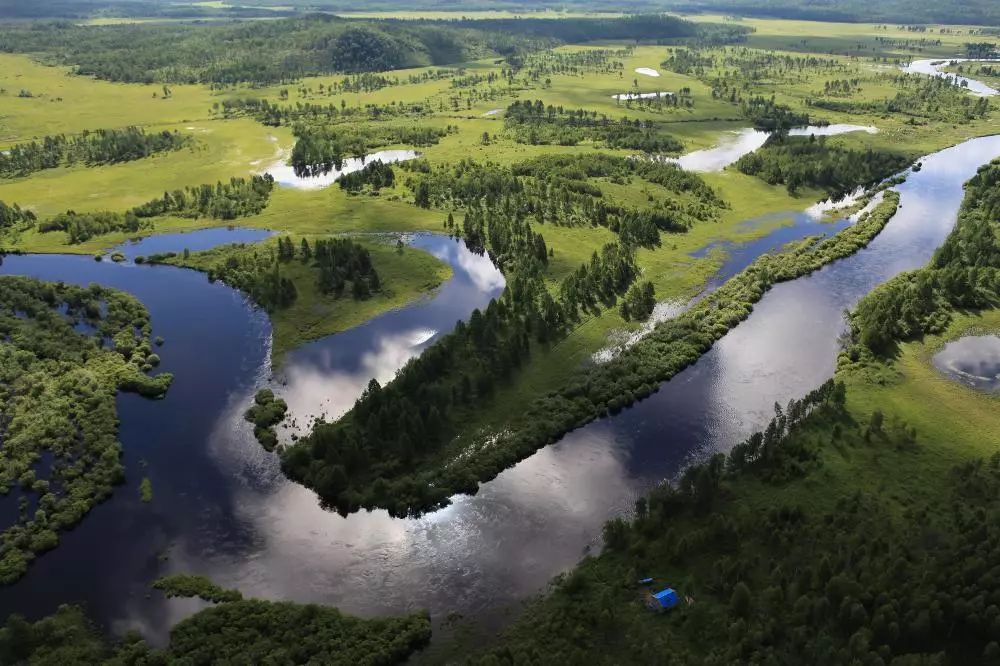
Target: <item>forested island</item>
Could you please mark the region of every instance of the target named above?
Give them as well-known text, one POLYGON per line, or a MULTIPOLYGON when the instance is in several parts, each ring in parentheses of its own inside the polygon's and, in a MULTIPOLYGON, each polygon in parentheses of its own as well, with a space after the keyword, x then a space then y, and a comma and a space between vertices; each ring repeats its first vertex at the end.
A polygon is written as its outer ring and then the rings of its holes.
POLYGON ((125 471, 120 461, 121 446, 117 438, 116 394, 128 390, 153 399, 165 395, 173 377, 168 373, 147 375, 160 361, 153 352, 149 317, 143 305, 132 296, 96 285, 86 288, 0 275, 0 416, 0 460, 0 492, 8 502, 16 498, 18 510, 14 522, 4 525, 0 543, 0 584, 8 584, 23 576, 36 556, 59 545, 59 533, 75 526, 96 505, 110 496, 115 486, 125 481, 125 471), (52 465, 38 465, 44 455, 52 465))

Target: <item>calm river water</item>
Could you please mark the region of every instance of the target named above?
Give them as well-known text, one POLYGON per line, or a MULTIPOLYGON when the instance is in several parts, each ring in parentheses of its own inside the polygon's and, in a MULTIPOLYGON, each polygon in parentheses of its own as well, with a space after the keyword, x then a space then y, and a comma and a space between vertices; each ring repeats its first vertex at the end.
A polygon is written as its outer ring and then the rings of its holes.
MULTIPOLYGON (((629 511, 638 496, 710 452, 724 451, 770 420, 772 404, 801 396, 833 375, 842 311, 891 275, 924 264, 953 226, 964 183, 980 165, 1000 155, 1000 136, 972 140, 923 159, 923 168, 899 188, 903 207, 869 248, 805 278, 777 286, 758 304, 752 316, 719 341, 700 361, 664 385, 657 394, 614 417, 591 423, 501 474, 474 496, 458 496, 450 507, 418 519, 393 519, 380 510, 343 517, 321 510, 312 492, 282 479, 275 458, 258 447, 241 415, 256 388, 267 380, 269 328, 266 318, 227 286, 208 283, 200 273, 166 267, 102 264, 86 256, 13 256, 5 259, 0 272, 84 283, 95 281, 135 293, 151 310, 155 334, 165 337, 162 370, 175 372, 175 383, 165 400, 153 402, 125 394, 119 402, 128 483, 92 513, 16 585, 0 589, 0 616, 15 610, 32 615, 50 612, 60 603, 80 602, 113 630, 136 628, 155 638, 200 603, 147 594, 150 580, 170 571, 199 573, 249 596, 330 603, 355 614, 375 615, 427 608, 439 621, 452 611, 485 618, 542 589, 552 576, 573 566, 584 553, 598 545, 601 526, 609 516, 629 511), (145 473, 152 479, 154 501, 140 503, 136 484, 145 473)), ((450 262, 456 276, 433 297, 303 348, 290 356, 279 380, 300 428, 311 415, 337 416, 350 406, 370 377, 387 378, 410 357, 502 290, 503 278, 485 258, 471 254, 457 241, 424 234, 412 242, 450 262)))

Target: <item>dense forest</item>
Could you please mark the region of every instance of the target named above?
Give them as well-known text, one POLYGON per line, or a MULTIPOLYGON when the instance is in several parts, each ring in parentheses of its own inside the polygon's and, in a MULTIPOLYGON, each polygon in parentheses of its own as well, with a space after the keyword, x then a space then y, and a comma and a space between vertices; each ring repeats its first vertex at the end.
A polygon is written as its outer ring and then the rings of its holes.
POLYGON ((722 31, 736 39, 747 33, 743 27, 702 27, 677 18, 661 15, 614 18, 449 20, 445 21, 358 21, 318 13, 301 18, 228 24, 169 23, 110 26, 79 26, 69 22, 7 26, 0 36, 0 52, 41 53, 61 64, 74 65, 78 73, 114 81, 229 84, 243 82, 265 84, 291 81, 308 75, 378 71, 462 62, 486 56, 506 56, 564 43, 605 39, 633 40, 644 39, 664 40, 696 37, 702 30, 722 31))
POLYGON ((481 403, 527 361, 532 344, 543 344, 557 338, 584 314, 609 307, 626 291, 638 272, 631 246, 609 242, 562 282, 555 299, 542 281, 549 254, 543 238, 532 230, 517 192, 497 188, 490 199, 468 200, 460 231, 471 250, 488 253, 506 274, 507 290, 483 311, 475 310, 467 322, 458 322, 456 329, 401 369, 391 384, 383 387, 373 380, 349 416, 336 423, 318 423, 310 435, 283 452, 281 465, 289 476, 315 489, 327 504, 345 512, 364 506, 391 506, 399 513, 410 511, 413 496, 420 497, 419 504, 440 502, 439 492, 407 475, 414 462, 436 453, 448 440, 450 421, 459 411, 481 403), (401 479, 388 482, 385 477, 401 479))
POLYGON ((653 247, 659 244, 659 232, 684 232, 697 224, 718 219, 719 211, 727 205, 701 177, 669 163, 647 159, 631 159, 594 152, 583 155, 552 155, 542 156, 507 167, 467 160, 434 168, 422 161, 401 163, 398 168, 412 170, 415 174, 406 180, 407 186, 414 191, 415 203, 424 208, 435 207, 449 210, 475 208, 481 204, 492 206, 504 197, 536 223, 566 226, 603 226, 623 235, 623 239, 636 246, 653 247), (655 199, 648 207, 634 208, 605 200, 599 178, 614 183, 625 183, 634 177, 661 186, 674 196, 655 199))
POLYGON ((132 632, 113 645, 101 636, 78 606, 62 606, 53 614, 31 623, 18 615, 10 616, 0 631, 0 664, 83 664, 117 666, 124 664, 142 664, 146 665, 243 663, 264 664, 310 664, 390 666, 404 662, 409 655, 426 644, 431 636, 430 620, 425 613, 396 618, 362 619, 342 614, 333 607, 242 598, 239 592, 224 590, 202 577, 181 575, 157 580, 153 586, 172 596, 197 596, 221 603, 202 610, 183 620, 171 629, 169 646, 162 649, 153 648, 132 632))
POLYGON ((0 415, 0 494, 16 502, 17 512, 13 523, 4 525, 0 534, 0 584, 10 583, 22 576, 35 556, 57 546, 60 532, 78 524, 92 507, 109 497, 114 486, 124 481, 124 469, 120 460, 121 446, 117 438, 116 392, 123 390, 154 398, 163 396, 173 379, 167 372, 154 377, 147 374, 160 360, 152 351, 149 316, 144 307, 132 296, 96 285, 85 288, 18 277, 0 277, 0 415), (48 472, 38 463, 44 454, 53 460, 48 472))
POLYGON ((789 193, 794 193, 803 187, 824 189, 835 200, 860 187, 873 185, 906 168, 912 162, 906 155, 870 149, 860 150, 847 149, 830 142, 824 136, 790 137, 780 132, 770 136, 763 147, 740 158, 734 166, 744 174, 758 177, 770 184, 784 184, 789 193))
POLYGON ((72 137, 63 135, 45 136, 42 140, 15 145, 0 153, 0 178, 12 178, 24 176, 37 171, 80 163, 90 166, 112 164, 145 158, 157 153, 180 149, 189 139, 176 132, 163 131, 149 134, 137 126, 123 129, 102 129, 72 137))
POLYGON ((497 648, 470 664, 560 663, 577 660, 598 664, 629 663, 996 664, 1000 658, 996 630, 998 582, 989 572, 997 555, 1000 484, 1000 455, 959 465, 941 474, 934 488, 893 496, 828 478, 822 460, 847 455, 860 461, 911 457, 919 448, 919 432, 875 409, 869 422, 858 422, 844 406, 844 386, 831 381, 804 398, 776 408, 776 417, 766 429, 735 448, 728 458, 719 453, 705 464, 689 469, 676 485, 663 485, 637 502, 634 520, 615 519, 604 527, 605 552, 561 579, 550 597, 530 608, 497 648), (685 601, 664 616, 646 609, 650 591, 674 585, 685 601), (821 483, 832 498, 816 503, 803 503, 801 489, 821 483), (753 511, 747 506, 765 494, 767 507, 753 511))

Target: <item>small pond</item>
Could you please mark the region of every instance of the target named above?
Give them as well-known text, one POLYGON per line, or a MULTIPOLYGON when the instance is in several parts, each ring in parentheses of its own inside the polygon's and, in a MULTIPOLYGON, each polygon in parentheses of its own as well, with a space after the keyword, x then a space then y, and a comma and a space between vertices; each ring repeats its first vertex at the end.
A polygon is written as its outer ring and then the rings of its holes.
POLYGON ((612 98, 620 101, 627 100, 662 98, 673 97, 675 93, 667 91, 662 91, 660 92, 636 93, 624 93, 613 95, 612 98))
POLYGON ((943 373, 953 379, 973 388, 989 392, 1000 392, 1000 336, 996 335, 962 337, 949 343, 933 357, 933 365, 943 373))
POLYGON ((384 163, 395 163, 415 159, 421 156, 419 152, 407 149, 397 149, 380 151, 357 158, 349 158, 344 160, 342 166, 339 170, 333 169, 325 173, 307 176, 296 175, 295 168, 285 162, 287 158, 283 157, 263 170, 270 174, 279 185, 305 190, 321 189, 330 186, 343 175, 361 170, 368 164, 376 160, 380 160, 384 163))

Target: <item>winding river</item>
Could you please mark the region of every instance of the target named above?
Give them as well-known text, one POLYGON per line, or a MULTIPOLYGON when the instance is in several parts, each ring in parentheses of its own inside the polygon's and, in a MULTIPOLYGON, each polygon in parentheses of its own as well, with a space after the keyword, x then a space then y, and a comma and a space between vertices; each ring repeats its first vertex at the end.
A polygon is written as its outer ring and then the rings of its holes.
MULTIPOLYGON (((898 187, 903 207, 869 248, 806 277, 772 289, 747 318, 700 360, 634 407, 575 431, 486 483, 477 495, 457 497, 450 507, 418 519, 396 519, 379 510, 345 517, 321 510, 313 493, 282 478, 274 457, 258 447, 242 414, 256 387, 269 380, 267 318, 225 285, 208 283, 203 274, 169 267, 97 262, 89 257, 31 255, 6 257, 0 272, 80 283, 95 281, 136 294, 151 311, 155 335, 164 336, 162 369, 176 374, 167 398, 154 402, 125 394, 118 398, 128 482, 37 562, 18 584, 0 589, 0 616, 16 610, 33 616, 53 611, 60 603, 81 602, 113 631, 136 629, 162 641, 170 625, 202 605, 192 600, 165 600, 147 588, 154 577, 171 572, 197 572, 249 596, 329 603, 361 615, 390 614, 426 607, 438 621, 454 611, 490 622, 598 546, 602 523, 610 516, 630 510, 638 496, 701 457, 730 447, 770 420, 772 405, 804 394, 833 374, 842 312, 881 281, 926 262, 951 229, 968 179, 978 166, 1000 155, 1000 136, 974 139, 923 159, 923 168, 898 187), (140 503, 136 485, 145 473, 153 481, 153 503, 140 503)), ((350 406, 370 377, 386 378, 438 336, 503 290, 503 278, 486 258, 472 254, 460 242, 434 235, 417 235, 410 242, 450 263, 455 276, 431 297, 295 351, 276 380, 300 430, 313 415, 337 416, 350 406)), ((782 235, 746 251, 733 251, 723 274, 789 237, 785 226, 782 235)), ((160 251, 173 241, 177 251, 195 242, 196 236, 155 240, 160 251)), ((799 234, 813 231, 803 219, 799 234)))

